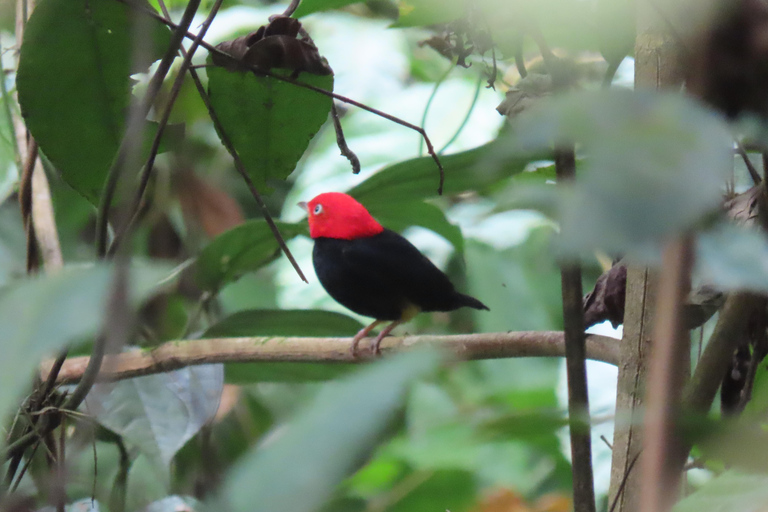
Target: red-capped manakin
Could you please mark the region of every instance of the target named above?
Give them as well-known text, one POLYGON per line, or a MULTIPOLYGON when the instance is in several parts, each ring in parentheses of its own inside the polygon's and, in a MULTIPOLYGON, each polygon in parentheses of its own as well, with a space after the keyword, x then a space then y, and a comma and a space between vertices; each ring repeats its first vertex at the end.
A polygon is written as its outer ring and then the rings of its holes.
POLYGON ((319 281, 332 298, 354 312, 377 319, 354 336, 351 350, 354 356, 359 342, 376 326, 385 321, 392 321, 376 338, 371 347, 373 353, 378 355, 381 341, 396 326, 411 319, 419 312, 451 311, 465 306, 480 310, 489 308, 473 297, 457 292, 447 276, 405 238, 379 224, 360 203, 347 194, 330 192, 318 195, 308 203, 298 203, 307 211, 311 238, 314 239, 313 262, 319 281))

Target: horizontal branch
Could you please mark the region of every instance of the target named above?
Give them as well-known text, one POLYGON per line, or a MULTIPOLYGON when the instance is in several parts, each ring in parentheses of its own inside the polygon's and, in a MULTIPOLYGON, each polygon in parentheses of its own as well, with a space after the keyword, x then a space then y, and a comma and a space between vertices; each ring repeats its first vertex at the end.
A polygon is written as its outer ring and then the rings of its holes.
MULTIPOLYGON (((106 356, 100 377, 111 381, 164 372, 194 365, 230 362, 313 362, 317 363, 338 362, 358 363, 372 359, 364 340, 355 359, 350 352, 351 338, 263 337, 188 340, 167 342, 152 350, 136 349, 119 354, 106 356)), ((381 349, 385 352, 395 352, 418 346, 431 345, 442 348, 463 360, 530 357, 563 357, 565 353, 563 333, 558 331, 524 331, 520 332, 475 334, 441 336, 427 335, 384 338, 381 349)), ((587 358, 617 365, 619 340, 603 336, 589 335, 586 342, 587 358)), ((57 383, 73 383, 79 380, 88 364, 89 356, 70 358, 65 362, 58 376, 57 383)), ((54 360, 45 360, 41 366, 41 377, 45 381, 54 360)))

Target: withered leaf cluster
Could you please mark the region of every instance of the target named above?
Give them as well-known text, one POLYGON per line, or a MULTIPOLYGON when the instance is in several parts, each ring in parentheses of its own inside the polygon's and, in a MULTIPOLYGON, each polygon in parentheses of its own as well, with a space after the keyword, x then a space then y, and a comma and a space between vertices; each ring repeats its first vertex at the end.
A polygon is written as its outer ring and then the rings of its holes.
POLYGON ((275 68, 290 69, 294 78, 303 72, 319 75, 329 75, 333 73, 326 59, 321 56, 317 48, 297 19, 283 16, 276 16, 271 19, 270 23, 249 34, 219 44, 216 48, 230 55, 234 60, 212 53, 212 60, 215 65, 223 67, 231 71, 244 71, 252 67, 268 71, 275 68))

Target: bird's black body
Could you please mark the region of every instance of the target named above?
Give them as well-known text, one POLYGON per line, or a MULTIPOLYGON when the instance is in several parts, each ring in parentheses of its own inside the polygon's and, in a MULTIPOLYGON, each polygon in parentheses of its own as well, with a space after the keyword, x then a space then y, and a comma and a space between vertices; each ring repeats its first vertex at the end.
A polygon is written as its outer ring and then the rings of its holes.
POLYGON ((400 320, 419 311, 450 311, 465 306, 477 309, 488 309, 484 304, 472 297, 457 292, 447 276, 406 239, 393 231, 386 229, 379 234, 350 240, 320 237, 314 240, 313 262, 317 276, 326 291, 338 302, 354 312, 380 320, 400 320))

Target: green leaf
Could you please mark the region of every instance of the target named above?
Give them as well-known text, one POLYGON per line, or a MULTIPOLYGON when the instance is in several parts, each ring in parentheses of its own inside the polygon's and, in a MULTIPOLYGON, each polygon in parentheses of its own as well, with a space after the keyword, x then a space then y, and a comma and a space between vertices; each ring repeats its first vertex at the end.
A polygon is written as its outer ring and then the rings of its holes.
MULTIPOLYGON (((18 182, 18 172, 15 161, 16 143, 14 131, 12 124, 11 111, 12 106, 10 95, 4 95, 0 97, 0 141, 0 205, 15 190, 18 182)), ((2 91, 5 92, 4 86, 2 91)))
POLYGON ((131 95, 131 74, 144 71, 151 62, 159 58, 170 42, 170 32, 163 24, 147 18, 147 48, 141 60, 132 65, 135 38, 131 26, 131 9, 125 4, 108 0, 43 0, 34 10, 25 28, 17 78, 19 101, 27 126, 45 154, 58 169, 67 183, 95 204, 98 200, 105 179, 124 132, 124 122, 131 95))
POLYGON ((408 27, 423 26, 448 23, 461 17, 465 12, 465 6, 463 1, 455 0, 403 0, 398 3, 399 15, 397 22, 392 26, 402 28, 408 27))
MULTIPOLYGON (((367 457, 380 441, 397 410, 401 407, 404 393, 408 385, 416 378, 434 371, 439 360, 437 354, 431 351, 402 354, 375 364, 341 381, 327 384, 311 404, 290 423, 269 443, 251 452, 229 475, 219 496, 219 500, 226 500, 233 512, 310 512, 320 510, 340 482, 353 471, 358 464, 367 457)), ((210 504, 210 510, 222 510, 226 506, 219 502, 210 504)))
MULTIPOLYGON (((267 179, 286 179, 293 171, 314 136, 327 119, 332 105, 331 98, 295 85, 247 72, 231 72, 223 68, 212 67, 208 69, 210 99, 222 125, 255 185, 262 192, 271 192, 267 179)), ((304 73, 299 77, 301 81, 328 91, 333 91, 333 75, 321 76, 304 73)))
MULTIPOLYGON (((235 313, 209 328, 203 336, 207 338, 222 337, 289 336, 311 336, 320 337, 353 336, 364 326, 357 321, 341 313, 317 310, 248 310, 235 313)), ((257 382, 304 382, 329 380, 347 373, 353 369, 354 365, 335 363, 303 363, 266 362, 262 363, 229 363, 225 365, 225 382, 242 384, 257 382)))
POLYGON ((728 471, 706 483, 699 489, 683 499, 673 507, 673 512, 729 512, 733 511, 746 512, 762 512, 768 505, 768 476, 761 474, 745 474, 734 471, 728 471))
POLYGON ((352 336, 364 326, 356 320, 340 313, 318 310, 247 310, 235 313, 210 327, 202 337, 206 338, 227 337, 282 336, 304 336, 321 337, 352 336))
POLYGON ((509 151, 549 147, 553 144, 581 143, 586 157, 573 187, 563 191, 560 200, 560 218, 562 229, 562 246, 569 254, 586 254, 598 248, 612 252, 630 251, 634 257, 655 258, 662 239, 691 227, 707 213, 720 207, 723 183, 730 171, 732 163, 731 137, 723 118, 679 94, 611 90, 607 91, 571 94, 543 103, 520 116, 516 125, 517 138, 510 141, 509 151))
MULTIPOLYGON (((471 190, 480 192, 501 180, 521 172, 535 155, 517 151, 509 151, 510 138, 503 138, 467 151, 440 157, 445 173, 444 194, 452 195, 471 190)), ((433 159, 427 156, 409 160, 392 165, 378 172, 360 184, 351 189, 348 193, 366 205, 384 201, 403 202, 412 199, 420 200, 436 196, 439 183, 439 171, 433 159)))
MULTIPOLYGON (((222 285, 235 280, 245 273, 256 270, 275 259, 278 254, 279 246, 271 230, 264 220, 253 220, 236 227, 220 235, 201 251, 197 259, 196 270, 197 283, 205 290, 218 290, 222 285)), ((286 240, 308 232, 308 228, 305 223, 291 223, 277 222, 277 227, 286 240)))
POLYGON ((495 332, 515 330, 551 330, 561 328, 562 317, 559 270, 550 245, 555 230, 549 226, 534 229, 523 244, 503 250, 477 242, 468 243, 466 252, 469 293, 481 299, 490 308, 489 312, 473 316, 481 332, 495 332))
POLYGON ((471 510, 476 501, 476 486, 475 475, 471 472, 459 470, 436 470, 426 479, 393 505, 387 508, 387 512, 419 512, 429 510, 459 512, 471 510))
POLYGON ((464 246, 464 239, 460 228, 450 223, 441 209, 434 205, 419 201, 405 201, 401 202, 381 201, 368 201, 365 205, 369 212, 379 221, 388 228, 400 232, 411 226, 420 226, 431 230, 440 235, 450 242, 458 252, 463 252, 464 246))
POLYGON ((341 8, 352 4, 359 3, 363 0, 303 0, 293 15, 296 18, 300 18, 306 16, 315 12, 332 10, 341 8))

